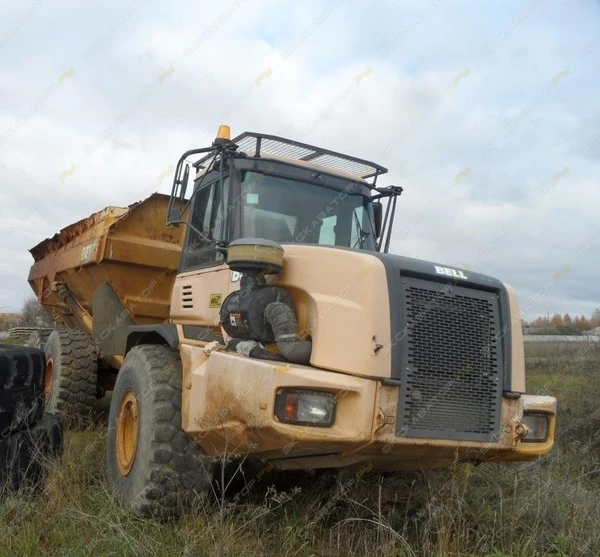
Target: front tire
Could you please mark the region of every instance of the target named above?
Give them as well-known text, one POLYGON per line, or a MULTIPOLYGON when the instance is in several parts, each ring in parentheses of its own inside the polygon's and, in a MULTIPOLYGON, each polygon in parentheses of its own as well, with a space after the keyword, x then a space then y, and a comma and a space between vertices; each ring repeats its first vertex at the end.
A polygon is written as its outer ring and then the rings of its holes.
POLYGON ((111 402, 107 443, 107 472, 108 482, 114 496, 122 507, 144 517, 174 518, 198 496, 208 493, 212 476, 212 463, 202 450, 182 429, 181 405, 182 397, 182 369, 178 352, 168 347, 159 345, 141 345, 133 348, 127 355, 118 375, 111 402))

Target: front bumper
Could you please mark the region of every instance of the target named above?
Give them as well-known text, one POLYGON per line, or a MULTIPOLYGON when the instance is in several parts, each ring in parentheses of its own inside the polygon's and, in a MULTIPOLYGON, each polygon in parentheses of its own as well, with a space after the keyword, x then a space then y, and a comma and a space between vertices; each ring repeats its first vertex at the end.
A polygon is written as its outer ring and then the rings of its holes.
POLYGON ((397 433, 395 424, 400 387, 383 385, 380 381, 302 366, 263 361, 223 352, 214 352, 208 357, 201 347, 185 346, 184 358, 183 427, 211 456, 244 456, 248 458, 267 460, 280 469, 332 468, 364 463, 377 470, 414 470, 438 467, 461 461, 477 462, 507 460, 531 460, 547 454, 553 446, 556 423, 556 401, 553 397, 522 395, 518 398, 503 398, 499 431, 492 442, 483 442, 409 437, 397 433), (276 393, 283 388, 302 388, 332 392, 336 395, 337 405, 335 423, 328 428, 280 423, 274 415, 276 393), (542 413, 549 415, 548 438, 542 442, 522 442, 521 418, 524 411, 542 413))

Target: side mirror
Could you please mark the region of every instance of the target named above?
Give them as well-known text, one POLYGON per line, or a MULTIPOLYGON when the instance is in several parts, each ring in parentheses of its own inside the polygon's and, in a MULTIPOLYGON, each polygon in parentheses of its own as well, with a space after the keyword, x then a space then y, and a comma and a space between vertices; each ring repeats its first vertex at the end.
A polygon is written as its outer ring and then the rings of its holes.
POLYGON ((180 200, 183 201, 185 200, 185 195, 187 188, 189 178, 190 166, 189 164, 186 164, 184 171, 183 177, 181 181, 180 195, 179 196, 180 200))
POLYGON ((174 176, 172 190, 167 212, 167 225, 178 227, 183 215, 183 211, 181 207, 177 207, 176 204, 177 200, 185 205, 185 195, 189 178, 190 169, 190 165, 186 164, 183 172, 183 176, 180 180, 181 172, 179 165, 178 168, 179 172, 174 176))
POLYGON ((381 234, 382 230, 382 226, 383 208, 381 202, 375 202, 372 204, 374 219, 374 224, 376 237, 379 238, 381 234))

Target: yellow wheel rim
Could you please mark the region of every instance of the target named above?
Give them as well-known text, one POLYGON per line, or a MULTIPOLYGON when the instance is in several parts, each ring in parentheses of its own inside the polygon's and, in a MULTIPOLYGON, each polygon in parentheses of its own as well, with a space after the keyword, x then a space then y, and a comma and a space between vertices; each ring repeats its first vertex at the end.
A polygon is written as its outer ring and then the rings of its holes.
POLYGON ((128 475, 134 463, 137 447, 139 420, 138 405, 136 397, 132 389, 128 389, 124 394, 121 400, 117 417, 116 431, 117 461, 120 473, 124 476, 128 475))
POLYGON ((45 373, 44 384, 44 398, 46 404, 50 397, 52 391, 52 387, 54 376, 54 364, 52 356, 49 356, 46 361, 45 373))

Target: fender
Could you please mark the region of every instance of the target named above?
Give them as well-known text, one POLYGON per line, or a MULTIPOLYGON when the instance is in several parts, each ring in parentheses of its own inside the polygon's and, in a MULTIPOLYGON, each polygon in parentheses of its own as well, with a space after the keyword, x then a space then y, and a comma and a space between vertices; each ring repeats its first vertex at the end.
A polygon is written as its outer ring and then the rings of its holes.
POLYGON ((179 345, 179 341, 176 324, 157 324, 153 325, 130 326, 127 337, 125 355, 135 346, 147 344, 159 344, 166 345, 176 349, 179 345))
MULTIPOLYGON (((127 337, 125 355, 135 346, 146 344, 160 344, 169 346, 176 349, 179 347, 179 338, 176 324, 157 324, 153 325, 130 326, 127 337)), ((183 325, 183 334, 185 338, 210 342, 215 340, 223 344, 223 338, 211 330, 206 328, 188 325, 183 325)))

